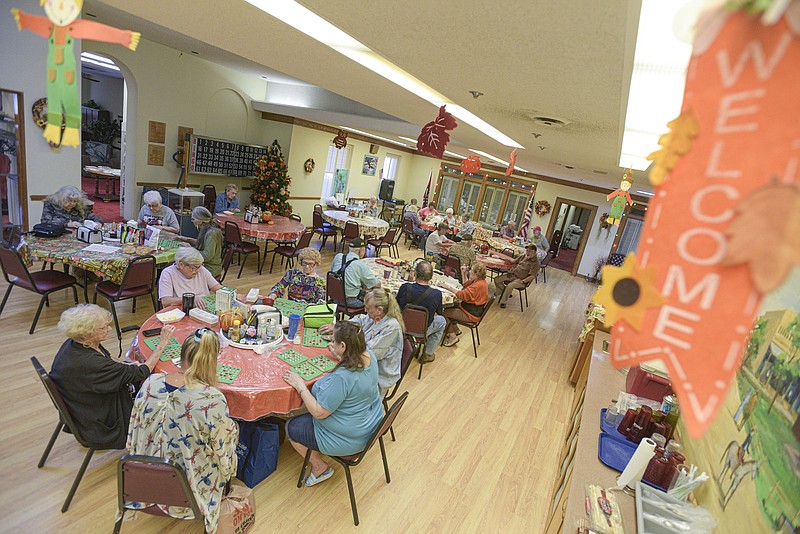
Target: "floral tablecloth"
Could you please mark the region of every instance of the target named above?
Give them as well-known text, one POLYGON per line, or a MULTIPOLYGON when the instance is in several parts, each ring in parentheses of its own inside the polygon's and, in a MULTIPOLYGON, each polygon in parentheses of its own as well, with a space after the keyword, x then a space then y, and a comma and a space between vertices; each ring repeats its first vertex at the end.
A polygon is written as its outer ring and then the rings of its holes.
MULTIPOLYGON (((392 267, 386 264, 394 261, 386 258, 364 258, 363 260, 370 268, 373 273, 380 281, 382 286, 392 291, 395 295, 405 281, 395 275, 392 267), (386 271, 389 271, 389 279, 385 278, 386 271)), ((459 290, 462 289, 461 284, 454 278, 434 272, 434 276, 431 285, 442 293, 442 301, 444 306, 450 306, 454 304, 455 300, 455 295, 446 289, 435 285, 437 283, 442 282, 459 290)))
MULTIPOLYGON (((98 252, 88 252, 84 250, 90 245, 80 241, 71 233, 66 233, 57 238, 43 238, 30 235, 25 237, 26 246, 20 249, 23 258, 29 265, 36 261, 46 261, 56 263, 62 262, 93 273, 116 283, 120 283, 130 261, 136 254, 124 254, 118 243, 106 242, 102 244, 116 247, 116 251, 110 254, 98 252)), ((168 238, 164 238, 159 240, 159 249, 164 249, 154 254, 157 264, 164 265, 171 263, 174 259, 175 251, 181 244, 168 238)))
POLYGON ((223 213, 218 213, 214 215, 216 221, 224 230, 225 222, 230 221, 235 222, 239 227, 242 234, 252 237, 257 240, 288 241, 294 241, 300 237, 306 228, 302 223, 292 219, 283 216, 273 215, 270 220, 271 224, 263 222, 259 223, 249 223, 245 222, 241 214, 227 215, 223 213))
POLYGON ((590 302, 584 313, 585 321, 581 332, 579 336, 579 342, 583 342, 588 334, 594 327, 595 318, 603 323, 605 319, 605 309, 600 305, 590 302))
POLYGON ((389 227, 389 223, 381 219, 372 217, 357 218, 349 216, 348 212, 335 210, 327 210, 322 213, 323 220, 343 230, 347 222, 350 221, 357 223, 359 227, 359 232, 362 237, 370 239, 383 237, 388 231, 389 227))

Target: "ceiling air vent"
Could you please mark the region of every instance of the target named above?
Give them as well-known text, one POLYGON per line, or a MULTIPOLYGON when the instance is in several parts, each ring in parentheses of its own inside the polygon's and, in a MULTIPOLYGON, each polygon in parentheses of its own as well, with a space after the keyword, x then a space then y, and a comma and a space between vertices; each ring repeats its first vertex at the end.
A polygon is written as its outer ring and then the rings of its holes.
POLYGON ((532 116, 531 119, 536 125, 552 128, 561 128, 565 126, 570 123, 570 121, 553 117, 541 116, 532 116))
POLYGON ((596 169, 592 171, 594 174, 601 175, 607 175, 608 173, 608 171, 598 170, 596 169))

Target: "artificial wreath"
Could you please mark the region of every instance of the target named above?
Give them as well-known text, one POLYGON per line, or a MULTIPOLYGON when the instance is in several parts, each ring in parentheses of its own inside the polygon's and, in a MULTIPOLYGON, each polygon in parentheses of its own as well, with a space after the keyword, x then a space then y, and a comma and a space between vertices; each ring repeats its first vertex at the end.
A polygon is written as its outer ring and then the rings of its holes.
POLYGON ((544 200, 539 200, 534 205, 534 210, 538 216, 542 217, 550 213, 551 209, 551 205, 548 201, 544 200))

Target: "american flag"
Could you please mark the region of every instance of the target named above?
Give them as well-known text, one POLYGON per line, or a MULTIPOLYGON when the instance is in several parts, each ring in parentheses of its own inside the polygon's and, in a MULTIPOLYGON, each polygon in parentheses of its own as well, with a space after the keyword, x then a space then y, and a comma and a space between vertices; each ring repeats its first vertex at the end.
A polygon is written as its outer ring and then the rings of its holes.
POLYGON ((432 179, 432 169, 429 174, 429 178, 426 189, 425 190, 423 198, 422 207, 427 207, 428 203, 428 200, 430 192, 432 179))
POLYGON ((532 214, 532 210, 533 202, 535 194, 535 190, 533 190, 526 208, 524 212, 523 220, 519 228, 518 232, 518 236, 526 238, 532 214))

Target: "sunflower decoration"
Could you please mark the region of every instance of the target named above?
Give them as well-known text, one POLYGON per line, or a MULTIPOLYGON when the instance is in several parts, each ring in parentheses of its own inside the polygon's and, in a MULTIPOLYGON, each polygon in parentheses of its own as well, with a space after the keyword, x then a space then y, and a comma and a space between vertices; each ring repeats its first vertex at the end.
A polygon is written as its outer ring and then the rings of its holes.
POLYGON ((639 331, 647 309, 660 307, 663 302, 663 297, 655 287, 655 267, 639 267, 634 254, 629 254, 621 267, 607 265, 602 268, 602 276, 603 284, 594 295, 593 301, 605 308, 605 326, 611 326, 623 318, 632 328, 639 331))

